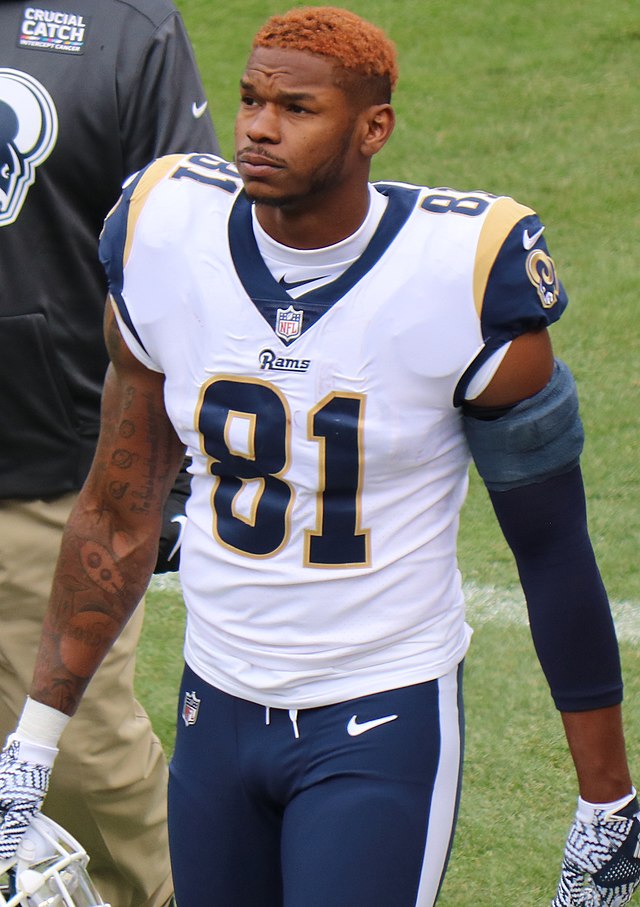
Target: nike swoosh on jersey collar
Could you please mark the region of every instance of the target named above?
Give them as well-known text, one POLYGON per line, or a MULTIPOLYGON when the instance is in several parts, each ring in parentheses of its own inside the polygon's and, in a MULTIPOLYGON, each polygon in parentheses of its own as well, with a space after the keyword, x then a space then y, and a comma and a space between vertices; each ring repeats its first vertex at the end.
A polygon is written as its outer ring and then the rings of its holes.
POLYGON ((283 275, 278 282, 280 286, 281 286, 287 291, 315 282, 317 280, 322 280, 326 279, 326 276, 306 278, 302 280, 291 282, 287 282, 283 275))
MULTIPOLYGON (((347 270, 334 281, 312 290, 296 300, 296 305, 304 310, 303 333, 311 327, 365 275, 369 272, 386 251, 406 222, 415 207, 419 192, 419 188, 385 185, 379 188, 389 199, 386 209, 371 240, 362 254, 347 270)), ((260 254, 253 232, 250 201, 243 190, 239 194, 234 203, 229 220, 228 230, 230 249, 236 271, 245 290, 258 310, 275 332, 277 310, 291 305, 291 298, 283 287, 274 278, 260 254)), ((280 337, 286 345, 295 342, 296 337, 288 341, 280 337)))

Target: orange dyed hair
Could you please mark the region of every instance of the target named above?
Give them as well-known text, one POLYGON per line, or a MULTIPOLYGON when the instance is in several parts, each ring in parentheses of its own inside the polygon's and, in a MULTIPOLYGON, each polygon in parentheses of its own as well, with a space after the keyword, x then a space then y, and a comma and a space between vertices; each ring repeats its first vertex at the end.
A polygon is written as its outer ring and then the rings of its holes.
POLYGON ((398 80, 397 56, 394 44, 381 29, 348 10, 334 7, 298 7, 282 15, 270 17, 257 33, 252 47, 279 48, 303 51, 330 58, 337 63, 336 83, 349 94, 357 96, 367 104, 389 102, 398 80))

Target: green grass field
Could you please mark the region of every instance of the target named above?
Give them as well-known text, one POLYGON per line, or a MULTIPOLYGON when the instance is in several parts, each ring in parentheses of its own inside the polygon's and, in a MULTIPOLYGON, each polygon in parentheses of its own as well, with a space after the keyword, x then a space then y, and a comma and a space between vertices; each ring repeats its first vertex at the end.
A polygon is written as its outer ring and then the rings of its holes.
MULTIPOLYGON (((626 682, 627 735, 636 778, 640 778, 640 469, 638 461, 639 391, 638 246, 640 219, 640 185, 636 173, 640 143, 640 18, 636 1, 544 0, 532 5, 512 0, 371 0, 346 4, 385 28, 399 47, 401 77, 395 101, 399 122, 394 138, 375 163, 374 177, 509 194, 538 210, 547 226, 547 240, 571 299, 570 309, 552 333, 557 352, 570 363, 579 383, 587 441, 583 462, 592 535, 619 623, 626 682)), ((466 669, 467 757, 460 822, 449 873, 439 903, 444 907, 531 907, 548 904, 554 889, 564 838, 575 806, 575 782, 559 722, 532 651, 513 564, 478 479, 473 475, 460 538, 460 563, 469 587, 470 619, 476 630, 466 669)), ((225 155, 232 155, 232 133, 238 83, 253 32, 267 16, 288 6, 266 0, 239 0, 232 8, 206 0, 177 0, 191 34, 225 155)), ((150 592, 139 666, 139 691, 170 754, 181 660, 182 605, 175 587, 158 584, 150 592)))

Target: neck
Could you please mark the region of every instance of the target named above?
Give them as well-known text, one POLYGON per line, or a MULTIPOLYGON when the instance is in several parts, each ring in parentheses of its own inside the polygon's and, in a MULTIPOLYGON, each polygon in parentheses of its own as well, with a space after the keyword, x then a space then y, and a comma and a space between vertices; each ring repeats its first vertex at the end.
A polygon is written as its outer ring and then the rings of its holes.
POLYGON ((281 244, 298 249, 311 249, 322 248, 340 242, 356 232, 366 218, 369 205, 369 195, 368 184, 364 183, 357 193, 341 194, 334 199, 327 199, 325 194, 316 204, 308 197, 300 202, 293 202, 280 206, 272 206, 257 202, 255 208, 259 224, 270 237, 281 244))

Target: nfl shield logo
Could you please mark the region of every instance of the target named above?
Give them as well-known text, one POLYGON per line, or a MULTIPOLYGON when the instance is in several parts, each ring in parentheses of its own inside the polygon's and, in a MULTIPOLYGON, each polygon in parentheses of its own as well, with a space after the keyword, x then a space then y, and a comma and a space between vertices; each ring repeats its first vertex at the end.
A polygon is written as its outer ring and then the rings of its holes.
POLYGON ((186 726, 193 725, 196 723, 199 708, 201 700, 196 695, 195 691, 185 693, 184 702, 182 712, 182 717, 186 726))
POLYGON ((292 340, 300 336, 302 327, 303 315, 303 310, 297 310, 291 305, 286 309, 277 309, 276 327, 276 334, 285 340, 292 340))

